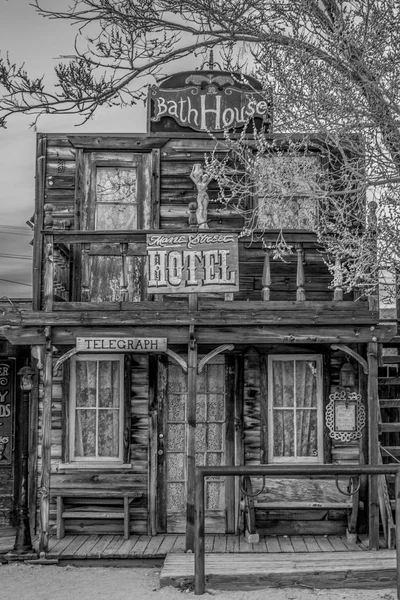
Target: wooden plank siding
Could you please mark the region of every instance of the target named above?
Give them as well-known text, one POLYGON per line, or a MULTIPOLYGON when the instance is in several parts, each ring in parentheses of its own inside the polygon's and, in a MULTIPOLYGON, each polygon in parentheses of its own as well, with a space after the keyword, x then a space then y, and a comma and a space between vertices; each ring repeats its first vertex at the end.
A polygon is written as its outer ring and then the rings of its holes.
MULTIPOLYGON (((153 227, 172 230, 188 228, 189 203, 196 200, 197 191, 190 176, 193 165, 197 163, 204 164, 204 153, 211 153, 214 144, 212 140, 172 140, 165 142, 161 150, 155 148, 152 154, 144 144, 143 165, 145 187, 152 192, 153 215, 145 215, 145 221, 153 227), (158 155, 160 155, 161 167, 158 173, 158 155), (154 184, 159 179, 159 185, 154 184)), ((81 151, 74 148, 67 136, 58 136, 48 133, 45 137, 46 143, 45 184, 43 202, 54 205, 53 217, 55 228, 74 227, 79 210, 77 204, 77 156, 81 151)), ((250 243, 246 245, 241 244, 239 260, 240 292, 235 294, 235 300, 261 300, 261 283, 264 258, 260 243, 250 243)), ((304 265, 305 291, 307 300, 330 301, 334 293, 328 288, 332 278, 318 251, 310 245, 304 251, 304 265)), ((271 260, 271 300, 296 300, 296 252, 286 257, 284 263, 280 260, 271 260)), ((216 182, 212 180, 209 185, 208 194, 210 198, 209 210, 210 228, 226 228, 239 231, 243 225, 243 219, 230 210, 223 210, 220 204, 216 201, 218 193, 216 182)))
MULTIPOLYGON (((65 504, 76 509, 111 510, 116 501, 85 499, 84 491, 86 487, 91 490, 91 478, 100 477, 110 484, 110 489, 118 489, 118 484, 125 487, 130 481, 143 494, 130 503, 131 533, 148 534, 148 437, 149 433, 148 418, 148 390, 149 386, 148 369, 148 357, 143 355, 133 355, 129 384, 130 396, 130 453, 129 460, 131 468, 117 471, 103 469, 93 472, 88 464, 87 469, 73 469, 73 466, 63 467, 68 458, 65 450, 68 446, 67 416, 68 414, 68 390, 69 382, 65 365, 53 379, 52 390, 51 415, 51 485, 76 487, 82 490, 82 498, 65 504)), ((71 519, 66 522, 67 533, 107 533, 120 534, 123 526, 120 520, 102 522, 94 520, 71 519)), ((43 403, 43 377, 40 371, 38 423, 38 467, 37 478, 40 483, 42 468, 41 452, 43 403)), ((55 533, 56 521, 56 504, 54 495, 51 495, 50 514, 51 533, 55 533)), ((60 353, 54 355, 54 363, 59 357, 60 353)))
MULTIPOLYGON (((253 465, 268 463, 267 448, 268 414, 265 409, 267 388, 265 364, 269 353, 281 352, 286 347, 280 346, 267 349, 252 348, 244 354, 244 392, 243 425, 244 465, 253 465)), ((283 535, 305 534, 344 534, 347 517, 345 509, 337 510, 331 508, 318 510, 292 509, 268 511, 264 508, 256 511, 256 521, 260 533, 274 535, 279 533, 283 535)), ((311 503, 344 502, 344 497, 337 488, 334 480, 313 480, 271 479, 266 482, 264 490, 256 498, 260 503, 275 502, 292 502, 307 501, 311 503)), ((360 458, 359 441, 343 442, 329 439, 325 444, 324 463, 357 464, 360 458)), ((326 396, 336 390, 339 382, 339 371, 345 360, 343 352, 335 352, 327 356, 325 363, 329 367, 330 381, 326 396)), ((253 492, 258 493, 263 485, 262 479, 252 478, 253 492)), ((301 355, 302 348, 286 348, 285 352, 301 355)), ((339 481, 341 488, 345 490, 348 484, 347 479, 339 481)))

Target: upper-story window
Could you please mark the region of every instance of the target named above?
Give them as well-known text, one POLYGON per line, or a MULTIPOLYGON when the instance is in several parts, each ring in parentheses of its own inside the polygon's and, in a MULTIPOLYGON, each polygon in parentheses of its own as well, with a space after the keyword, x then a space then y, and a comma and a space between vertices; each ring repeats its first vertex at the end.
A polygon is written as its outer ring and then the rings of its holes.
POLYGON ((144 279, 144 256, 139 256, 133 240, 121 237, 121 242, 114 239, 111 243, 108 237, 108 232, 131 231, 153 228, 156 218, 153 197, 155 187, 152 182, 152 172, 156 159, 151 152, 143 153, 128 151, 96 151, 83 153, 81 165, 78 169, 79 177, 79 199, 80 229, 87 231, 95 231, 104 232, 104 236, 97 236, 96 240, 82 247, 82 253, 77 256, 75 280, 77 284, 76 300, 84 299, 97 303, 103 302, 140 301, 145 294, 144 279))
POLYGON ((149 211, 150 198, 144 184, 146 165, 146 160, 143 155, 131 152, 92 152, 85 155, 85 168, 81 216, 81 228, 87 230, 101 230, 105 231, 126 230, 132 230, 150 227, 146 222, 146 215, 149 211))
POLYGON ((318 199, 317 194, 318 178, 321 172, 320 158, 313 155, 296 155, 279 153, 281 154, 260 156, 258 168, 259 178, 256 186, 258 207, 258 223, 260 228, 267 229, 315 230, 318 218, 318 199))
POLYGON ((128 168, 112 166, 99 166, 96 171, 95 215, 95 221, 94 225, 96 230, 129 230, 136 229, 138 225, 137 189, 138 179, 137 167, 133 166, 128 168))

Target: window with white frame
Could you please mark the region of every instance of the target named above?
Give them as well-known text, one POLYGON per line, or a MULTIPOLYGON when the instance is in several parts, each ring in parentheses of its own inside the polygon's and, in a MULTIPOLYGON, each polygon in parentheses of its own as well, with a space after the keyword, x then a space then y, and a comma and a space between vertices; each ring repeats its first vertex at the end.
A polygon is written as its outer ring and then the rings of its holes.
POLYGON ((268 417, 269 461, 273 463, 298 462, 315 463, 323 462, 323 409, 322 386, 322 357, 318 355, 270 355, 268 359, 268 417))
POLYGON ((81 355, 73 358, 71 364, 70 409, 69 451, 70 462, 122 462, 123 458, 123 389, 124 359, 123 355, 81 355))

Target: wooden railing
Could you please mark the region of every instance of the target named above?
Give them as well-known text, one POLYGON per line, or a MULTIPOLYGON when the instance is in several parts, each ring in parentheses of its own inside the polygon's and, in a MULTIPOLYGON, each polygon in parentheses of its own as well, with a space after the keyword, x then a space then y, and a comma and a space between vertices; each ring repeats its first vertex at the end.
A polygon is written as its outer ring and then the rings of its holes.
MULTIPOLYGON (((93 257, 112 257, 119 260, 121 265, 118 285, 119 289, 119 302, 133 301, 129 298, 128 262, 134 256, 143 267, 146 256, 146 235, 151 231, 79 231, 57 230, 46 228, 44 232, 44 304, 50 311, 54 301, 72 301, 91 302, 91 262, 93 257), (79 271, 79 285, 75 280, 75 295, 72 299, 71 268, 76 276, 79 271)), ((310 297, 306 292, 310 285, 310 277, 306 286, 305 269, 305 256, 318 246, 310 234, 292 234, 295 257, 291 256, 291 266, 290 284, 286 282, 288 289, 282 291, 282 281, 286 281, 280 273, 273 258, 273 251, 270 244, 276 235, 271 232, 266 235, 267 244, 252 243, 245 239, 240 240, 239 256, 241 260, 239 270, 246 267, 248 259, 259 265, 254 274, 248 266, 247 281, 252 276, 258 287, 241 290, 238 296, 249 293, 253 300, 265 303, 281 301, 283 296, 289 301, 302 302, 315 299, 315 295, 310 297), (275 279, 275 292, 271 268, 274 263, 276 277, 280 277, 280 296, 276 293, 277 283, 275 279), (259 297, 255 297, 258 288, 259 297), (258 286, 261 280, 261 290, 258 286), (247 259, 247 252, 251 258, 247 259)), ((328 282, 321 293, 324 302, 342 302, 343 296, 340 261, 337 257, 333 293, 328 291, 328 282)), ((163 231, 162 233, 176 233, 176 231, 163 231)), ((317 281, 317 287, 322 288, 322 284, 317 281)), ((227 299, 234 299, 231 294, 227 299)), ((225 233, 221 230, 215 233, 225 233)))
MULTIPOLYGON (((246 466, 202 466, 196 467, 195 480, 196 489, 195 506, 195 518, 194 529, 188 531, 189 543, 190 547, 190 537, 194 535, 194 549, 195 555, 194 570, 195 595, 205 594, 205 477, 252 476, 272 478, 297 477, 309 476, 325 478, 335 476, 371 476, 373 480, 380 475, 395 474, 395 504, 396 514, 400 516, 400 466, 392 465, 306 465, 268 465, 246 466)), ((400 600, 400 527, 396 527, 396 554, 397 576, 397 598, 400 600)), ((377 537, 379 522, 378 506, 370 506, 370 528, 376 531, 370 533, 377 537)))

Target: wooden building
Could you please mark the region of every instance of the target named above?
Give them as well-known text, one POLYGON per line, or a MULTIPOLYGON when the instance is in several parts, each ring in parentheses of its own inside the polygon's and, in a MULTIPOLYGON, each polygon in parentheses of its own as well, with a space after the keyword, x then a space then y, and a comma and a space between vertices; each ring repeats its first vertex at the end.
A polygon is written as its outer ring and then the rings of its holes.
MULTIPOLYGON (((257 92, 257 81, 235 82, 229 74, 205 71, 172 76, 150 91, 147 135, 38 134, 35 219, 33 308, 9 309, 2 318, 4 336, 16 347, 30 347, 37 376, 38 411, 30 414, 30 494, 32 523, 40 535, 41 550, 46 550, 49 533, 139 533, 186 532, 188 548, 194 539, 194 465, 378 463, 380 459, 378 432, 378 368, 391 370, 383 382, 396 412, 397 322, 395 307, 381 309, 378 303, 343 295, 339 277, 333 290, 314 232, 300 223, 286 231, 286 238, 296 249, 284 262, 276 260, 262 242, 238 237, 243 225, 242 217, 216 203, 217 185, 203 176, 204 157, 223 136, 224 127, 241 126, 249 115, 260 122, 268 118, 269 105, 257 92), (384 366, 380 355, 391 356, 390 366, 384 366)), ((253 492, 259 491, 254 516, 259 533, 340 533, 349 527, 348 515, 351 504, 350 529, 369 528, 377 544, 379 481, 363 482, 355 496, 343 496, 333 480, 280 478, 266 482, 251 480, 253 492)), ((244 515, 253 518, 248 483, 221 478, 207 481, 206 532, 236 532, 244 515)), ((267 244, 277 239, 276 215, 272 215, 271 228, 263 237, 267 244)))

